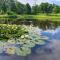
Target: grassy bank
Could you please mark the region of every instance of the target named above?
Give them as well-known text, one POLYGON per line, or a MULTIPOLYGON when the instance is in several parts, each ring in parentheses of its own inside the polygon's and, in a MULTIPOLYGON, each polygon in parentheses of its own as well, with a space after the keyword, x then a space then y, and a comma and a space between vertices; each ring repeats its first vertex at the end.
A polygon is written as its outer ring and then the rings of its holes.
POLYGON ((56 21, 60 21, 60 14, 50 14, 48 15, 44 14, 41 14, 37 15, 0 15, 0 20, 15 20, 13 19, 18 20, 22 20, 20 19, 24 20, 29 19, 36 20, 34 19, 39 20, 42 21, 40 20, 46 21, 44 20, 56 21))

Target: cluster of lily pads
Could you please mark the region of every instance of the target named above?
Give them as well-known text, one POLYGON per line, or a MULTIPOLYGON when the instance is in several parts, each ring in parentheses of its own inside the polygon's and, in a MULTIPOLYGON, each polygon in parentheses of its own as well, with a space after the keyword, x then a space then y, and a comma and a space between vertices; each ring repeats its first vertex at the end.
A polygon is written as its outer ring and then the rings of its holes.
POLYGON ((24 35, 26 31, 27 33, 27 30, 20 25, 14 25, 4 24, 0 24, 0 40, 7 40, 11 38, 17 38, 21 36, 23 33, 24 35))
MULTIPOLYGON (((40 36, 40 34, 39 31, 41 31, 39 29, 31 26, 22 26, 22 29, 21 30, 19 29, 19 30, 17 30, 19 33, 17 35, 20 35, 17 39, 16 37, 12 37, 8 39, 7 41, 0 41, 0 53, 3 53, 3 51, 8 54, 16 54, 16 55, 25 56, 31 53, 31 48, 35 47, 36 45, 44 45, 45 44, 45 41, 44 41, 45 39, 44 37, 40 36), (21 31, 25 29, 24 34, 21 34, 21 31), (27 31, 28 33, 25 33, 27 31), (20 34, 19 34, 20 33, 20 34)), ((13 25, 13 27, 9 25, 8 25, 9 27, 6 27, 7 28, 13 29, 11 30, 12 31, 12 33, 16 33, 16 29, 18 29, 20 26, 18 26, 18 28, 16 27, 16 25, 15 26, 13 25), (12 27, 12 28, 10 28, 10 27, 12 27)), ((6 31, 8 31, 10 33, 10 30, 6 29, 6 31)), ((5 29, 4 27, 3 28, 1 27, 2 29, 5 29)), ((5 34, 7 34, 6 32, 5 34)), ((1 25, 0 25, 1 26, 1 25)))

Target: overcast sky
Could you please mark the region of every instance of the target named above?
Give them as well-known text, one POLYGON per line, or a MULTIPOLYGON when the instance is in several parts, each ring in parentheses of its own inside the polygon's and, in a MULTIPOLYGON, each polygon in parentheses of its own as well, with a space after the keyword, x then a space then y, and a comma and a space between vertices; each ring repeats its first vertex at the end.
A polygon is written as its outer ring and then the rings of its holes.
POLYGON ((31 6, 34 5, 35 2, 33 1, 36 1, 36 4, 40 4, 41 2, 45 2, 54 3, 58 5, 60 5, 60 0, 17 0, 24 4, 29 3, 31 6))

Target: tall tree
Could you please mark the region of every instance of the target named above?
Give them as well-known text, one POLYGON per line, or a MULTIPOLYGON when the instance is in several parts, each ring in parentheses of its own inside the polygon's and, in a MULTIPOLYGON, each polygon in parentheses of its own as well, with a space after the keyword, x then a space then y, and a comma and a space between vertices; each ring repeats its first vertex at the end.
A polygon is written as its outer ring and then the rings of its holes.
POLYGON ((16 3, 17 10, 16 8, 16 13, 21 14, 25 14, 26 12, 26 6, 23 4, 19 2, 16 3))
POLYGON ((16 11, 16 1, 18 0, 0 0, 0 11, 6 12, 7 11, 16 11))
POLYGON ((55 5, 53 9, 53 13, 60 13, 60 6, 55 5))
POLYGON ((31 14, 31 7, 27 2, 26 7, 26 12, 27 14, 31 14))
POLYGON ((16 9, 16 0, 10 0, 11 11, 14 11, 15 13, 16 9))
POLYGON ((33 6, 32 7, 32 14, 36 14, 39 13, 39 6, 37 5, 33 6))
POLYGON ((52 8, 53 8, 52 4, 46 3, 41 3, 40 8, 43 14, 44 13, 48 13, 52 12, 52 8))

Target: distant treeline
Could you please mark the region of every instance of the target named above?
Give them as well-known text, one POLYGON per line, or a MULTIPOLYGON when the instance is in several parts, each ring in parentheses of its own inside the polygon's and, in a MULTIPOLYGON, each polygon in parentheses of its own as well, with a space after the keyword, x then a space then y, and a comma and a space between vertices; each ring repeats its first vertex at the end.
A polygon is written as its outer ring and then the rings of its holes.
POLYGON ((27 4, 23 4, 16 0, 0 0, 0 14, 6 14, 10 15, 15 14, 33 14, 31 15, 36 14, 45 13, 49 14, 47 13, 60 13, 60 6, 59 6, 55 4, 50 4, 46 2, 47 3, 42 3, 39 5, 37 5, 37 4, 31 7, 27 2, 27 4))

